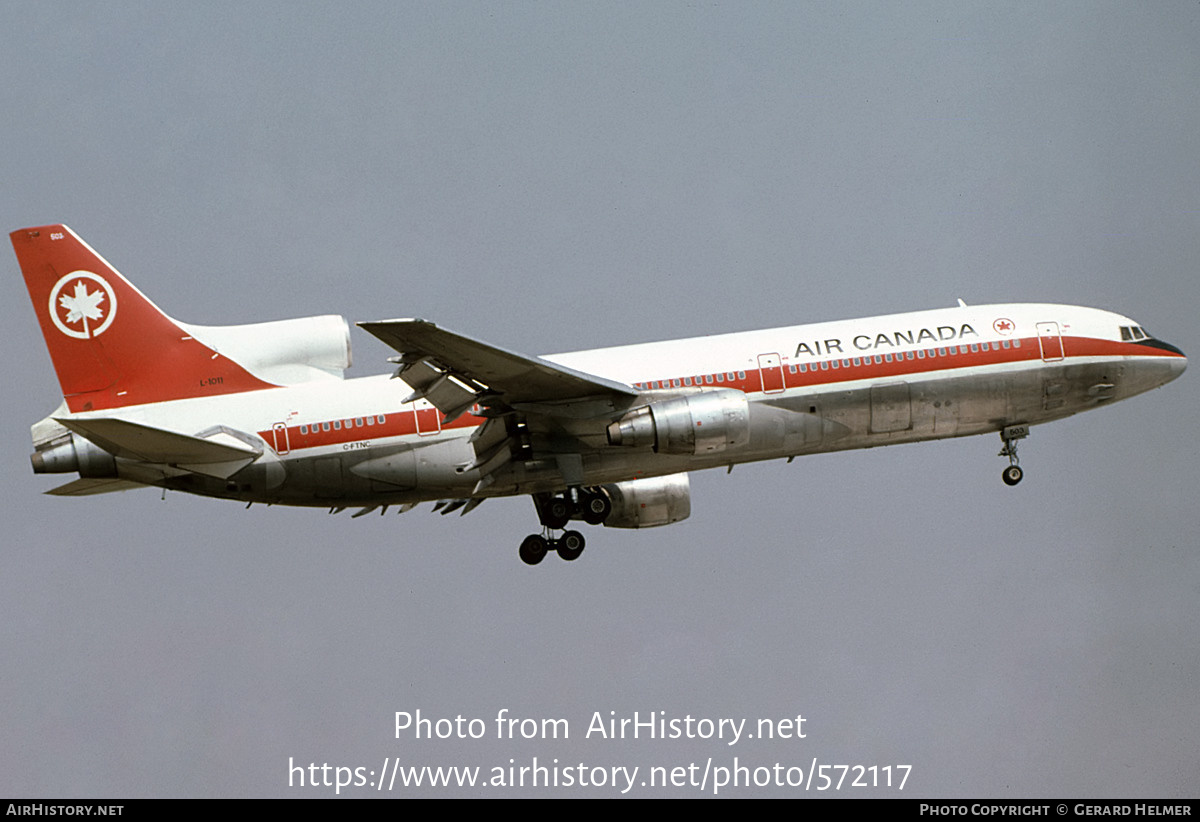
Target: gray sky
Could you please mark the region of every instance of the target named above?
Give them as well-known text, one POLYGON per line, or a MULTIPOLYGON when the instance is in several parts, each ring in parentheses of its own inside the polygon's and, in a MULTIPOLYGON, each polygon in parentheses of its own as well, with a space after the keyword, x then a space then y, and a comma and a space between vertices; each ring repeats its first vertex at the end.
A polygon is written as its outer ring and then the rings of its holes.
MULTIPOLYGON (((516 350, 539 353, 971 303, 1015 301, 1078 303, 1119 311, 1194 354, 1200 249, 1200 7, 1196 3, 916 4, 114 4, 0 4, 0 212, 4 229, 65 221, 170 314, 190 323, 225 324, 338 312, 352 321, 416 315, 516 350)), ((782 461, 692 476, 692 519, 641 533, 591 528, 583 559, 525 568, 515 554, 521 537, 539 528, 528 499, 492 500, 467 516, 327 516, 323 511, 242 506, 150 490, 76 500, 42 496, 54 480, 30 474, 28 426, 58 404, 56 382, 13 256, 8 250, 0 307, 9 342, 0 486, 6 501, 0 569, 0 796, 295 796, 333 793, 288 787, 288 761, 380 769, 385 756, 413 765, 547 765, 601 767, 706 766, 912 765, 903 796, 1196 796, 1200 638, 1195 375, 1112 408, 1036 429, 1020 450, 1027 478, 1014 490, 1001 484, 997 436, 782 461), (806 718, 804 740, 585 739, 593 712, 621 717, 806 718), (420 710, 423 716, 487 720, 484 740, 395 739, 393 714, 420 710), (497 741, 493 719, 501 708, 512 716, 568 719, 569 740, 497 741)), ((392 351, 355 330, 355 376, 380 372, 392 351)), ((619 796, 607 787, 497 790, 497 795, 619 796)), ((698 788, 637 788, 637 796, 697 796, 698 788)), ((740 789, 727 795, 804 794, 789 788, 740 789)))

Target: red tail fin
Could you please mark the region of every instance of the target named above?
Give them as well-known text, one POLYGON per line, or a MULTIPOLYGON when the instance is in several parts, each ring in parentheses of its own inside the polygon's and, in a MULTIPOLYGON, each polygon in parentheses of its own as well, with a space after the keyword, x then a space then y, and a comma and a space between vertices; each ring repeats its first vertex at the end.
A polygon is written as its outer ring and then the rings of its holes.
POLYGON ((141 293, 65 225, 52 225, 13 231, 10 236, 69 409, 77 412, 274 387, 248 373, 243 367, 196 340, 141 293))

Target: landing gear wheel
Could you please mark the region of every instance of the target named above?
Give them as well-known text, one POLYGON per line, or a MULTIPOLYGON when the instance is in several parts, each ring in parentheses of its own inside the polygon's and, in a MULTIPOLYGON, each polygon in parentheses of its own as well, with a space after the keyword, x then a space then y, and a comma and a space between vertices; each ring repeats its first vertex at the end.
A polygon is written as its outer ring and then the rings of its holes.
POLYGON ((1010 486, 1015 486, 1023 479, 1023 471, 1018 465, 1010 465, 1003 470, 1002 475, 1004 483, 1010 486))
POLYGON ((565 526, 569 520, 572 512, 570 502, 562 497, 554 497, 546 502, 543 512, 542 524, 548 528, 557 530, 565 526))
POLYGON ((577 531, 570 530, 564 532, 556 542, 557 551, 561 559, 568 561, 572 561, 578 558, 584 550, 585 544, 585 540, 582 534, 577 531))
POLYGON ((585 494, 581 502, 581 518, 588 524, 595 525, 603 523, 611 512, 612 508, 611 502, 606 494, 602 492, 585 494))
POLYGON ((535 565, 541 562, 546 555, 549 549, 549 542, 541 535, 534 534, 525 538, 522 542, 519 549, 519 556, 527 565, 535 565))

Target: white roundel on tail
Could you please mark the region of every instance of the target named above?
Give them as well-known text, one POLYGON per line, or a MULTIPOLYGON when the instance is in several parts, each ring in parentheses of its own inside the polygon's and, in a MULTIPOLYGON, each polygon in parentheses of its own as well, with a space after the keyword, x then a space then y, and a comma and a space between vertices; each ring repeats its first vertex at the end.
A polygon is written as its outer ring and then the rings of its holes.
POLYGON ((74 338, 87 339, 103 333, 111 324, 115 316, 117 305, 115 290, 99 275, 83 270, 77 270, 63 277, 56 282, 50 293, 49 304, 50 315, 57 328, 65 334, 74 338))

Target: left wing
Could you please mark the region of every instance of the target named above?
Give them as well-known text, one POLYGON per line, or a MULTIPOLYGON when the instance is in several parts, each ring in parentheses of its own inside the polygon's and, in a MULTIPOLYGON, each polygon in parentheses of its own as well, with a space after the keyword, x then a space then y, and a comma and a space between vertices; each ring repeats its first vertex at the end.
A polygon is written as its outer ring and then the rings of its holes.
POLYGON ((596 447, 585 444, 585 439, 604 442, 604 430, 614 414, 634 405, 640 393, 630 385, 574 370, 540 358, 517 353, 447 330, 421 319, 401 319, 358 324, 401 354, 390 359, 399 365, 396 375, 414 389, 404 402, 425 398, 441 412, 446 424, 476 405, 478 414, 489 419, 471 436, 476 458, 458 467, 459 472, 477 470, 480 477, 471 497, 493 482, 496 473, 518 455, 524 459, 548 458, 558 465, 564 486, 582 484, 581 452, 596 447))
POLYGON ((551 406, 578 407, 581 403, 610 411, 622 409, 636 399, 638 392, 629 385, 581 372, 541 359, 506 350, 442 328, 420 318, 358 323, 358 325, 399 352, 397 376, 415 389, 411 399, 427 398, 450 421, 478 401, 484 408, 512 408, 551 406))

